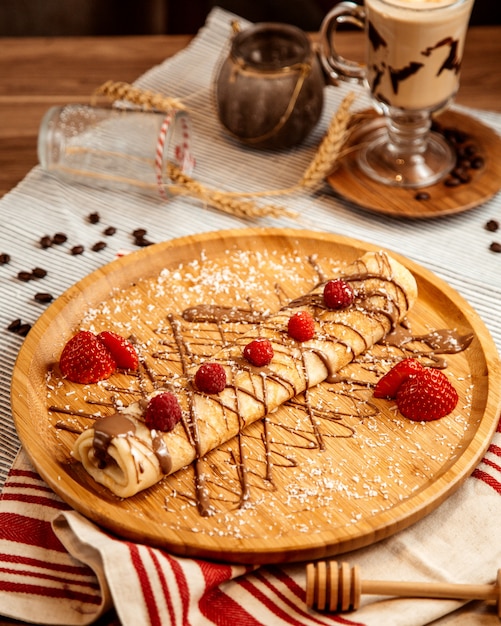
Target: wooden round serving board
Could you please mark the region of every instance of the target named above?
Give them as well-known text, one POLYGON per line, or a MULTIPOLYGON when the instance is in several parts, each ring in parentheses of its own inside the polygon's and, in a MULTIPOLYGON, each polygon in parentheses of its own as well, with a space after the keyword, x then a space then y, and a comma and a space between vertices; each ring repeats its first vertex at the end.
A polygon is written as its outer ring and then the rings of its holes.
POLYGON ((475 208, 493 197, 501 188, 501 139, 493 129, 471 117, 456 111, 447 111, 436 118, 443 128, 459 130, 468 136, 468 142, 475 145, 479 153, 484 159, 484 166, 477 170, 470 169, 471 182, 454 187, 450 187, 441 182, 422 189, 405 189, 394 186, 386 186, 368 177, 357 165, 357 146, 363 143, 365 135, 383 126, 385 120, 373 111, 364 111, 357 118, 357 124, 348 143, 346 154, 338 163, 337 167, 327 178, 328 184, 345 199, 373 212, 410 219, 427 219, 441 217, 466 211, 475 208), (427 199, 419 199, 417 195, 420 191, 428 194, 427 199))
POLYGON ((401 418, 391 401, 373 399, 371 385, 405 353, 401 347, 377 345, 344 372, 356 382, 323 383, 309 393, 308 402, 301 395, 205 458, 205 471, 215 515, 202 518, 195 504, 194 470, 191 465, 131 498, 121 500, 93 481, 71 457, 70 450, 77 435, 69 430, 89 427, 89 419, 71 413, 109 414, 118 398, 126 405, 137 397, 138 387, 179 370, 181 358, 195 361, 209 357, 218 347, 248 329, 245 312, 265 316, 351 262, 375 246, 336 235, 298 230, 246 229, 191 236, 145 248, 99 269, 75 285, 54 302, 31 330, 18 356, 12 383, 12 407, 19 436, 36 469, 57 494, 85 516, 122 537, 157 546, 181 555, 250 563, 287 562, 331 556, 370 544, 411 525, 435 508, 462 483, 482 457, 495 429, 500 406, 501 374, 497 350, 477 313, 451 288, 424 268, 393 254, 415 274, 420 296, 408 320, 413 336, 439 329, 455 329, 460 335, 474 334, 469 348, 446 356, 446 372, 461 395, 457 410, 438 422, 414 423, 401 418), (79 329, 114 330, 148 344, 147 369, 135 376, 118 373, 98 385, 77 385, 61 379, 57 363, 64 343, 79 329), (186 321, 181 314, 188 308, 202 303, 242 310, 241 321, 218 323, 186 321), (242 502, 242 471, 248 475, 249 498, 242 502))

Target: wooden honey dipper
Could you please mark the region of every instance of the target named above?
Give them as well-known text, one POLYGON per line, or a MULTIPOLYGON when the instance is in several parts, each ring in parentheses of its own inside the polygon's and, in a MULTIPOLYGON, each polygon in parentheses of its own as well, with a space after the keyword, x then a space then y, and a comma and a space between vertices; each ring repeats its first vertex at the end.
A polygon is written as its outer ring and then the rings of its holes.
POLYGON ((333 612, 355 610, 359 608, 362 593, 401 597, 430 598, 494 601, 497 605, 498 615, 501 618, 501 568, 497 573, 497 581, 493 584, 457 584, 426 582, 410 582, 371 580, 361 580, 359 566, 350 567, 345 561, 340 564, 336 561, 321 561, 308 564, 306 568, 306 603, 309 608, 315 608, 321 611, 325 610, 333 612))

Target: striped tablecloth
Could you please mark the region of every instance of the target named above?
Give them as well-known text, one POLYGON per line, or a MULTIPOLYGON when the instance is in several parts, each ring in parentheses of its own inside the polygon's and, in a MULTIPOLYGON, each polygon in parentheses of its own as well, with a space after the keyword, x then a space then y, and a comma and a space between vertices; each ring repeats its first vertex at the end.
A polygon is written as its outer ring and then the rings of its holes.
MULTIPOLYGON (((398 252, 430 269, 456 289, 479 312, 501 352, 501 255, 489 250, 490 243, 501 236, 484 228, 488 220, 501 220, 501 193, 477 209, 454 216, 426 221, 406 221, 369 213, 339 199, 327 186, 313 195, 305 191, 287 197, 287 206, 298 212, 300 218, 263 218, 255 222, 207 208, 196 201, 179 197, 166 202, 142 196, 66 185, 44 174, 38 166, 13 190, 0 201, 0 252, 10 256, 10 262, 0 266, 0 488, 0 614, 43 624, 89 624, 113 603, 123 624, 350 624, 418 626, 441 618, 440 624, 489 623, 495 613, 460 613, 460 603, 452 601, 406 600, 366 601, 362 610, 350 616, 322 616, 304 609, 304 566, 247 568, 180 558, 153 549, 111 537, 70 509, 43 483, 20 450, 10 411, 10 380, 23 335, 7 329, 16 318, 24 324, 33 324, 46 306, 33 298, 40 290, 56 296, 88 273, 115 258, 120 251, 134 249, 133 230, 144 227, 150 240, 155 242, 195 233, 250 226, 303 228, 333 232, 371 242, 398 252), (47 277, 23 283, 17 274, 38 267, 48 269, 47 277), (42 250, 40 236, 65 233, 67 242, 42 250), (85 253, 74 257, 68 250, 74 245, 84 245, 85 253), (94 225, 86 218, 93 212, 100 213, 100 223, 94 225), (106 225, 117 228, 113 237, 102 234, 106 225), (97 240, 106 242, 104 250, 91 251, 97 240)), ((231 36, 231 14, 215 8, 201 32, 185 50, 138 78, 137 86, 180 98, 189 106, 195 134, 196 178, 207 186, 232 191, 251 191, 291 187, 300 179, 341 100, 352 87, 328 87, 322 120, 303 146, 284 153, 263 154, 229 142, 216 121, 211 86, 213 77, 231 36)), ((367 578, 391 578, 407 580, 443 580, 459 582, 492 582, 501 563, 501 432, 497 432, 485 458, 461 488, 430 516, 392 538, 344 557, 361 565, 367 578)), ((501 133, 501 114, 461 109, 475 116, 501 133)), ((356 109, 369 106, 365 95, 356 88, 356 109)))

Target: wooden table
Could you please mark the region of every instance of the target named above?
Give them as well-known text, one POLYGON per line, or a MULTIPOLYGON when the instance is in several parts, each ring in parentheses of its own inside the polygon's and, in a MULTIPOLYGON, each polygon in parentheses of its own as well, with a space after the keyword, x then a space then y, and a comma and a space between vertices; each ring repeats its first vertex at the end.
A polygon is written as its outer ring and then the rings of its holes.
MULTIPOLYGON (((75 38, 1 38, 0 72, 0 197, 14 187, 37 163, 36 145, 39 123, 44 113, 50 106, 72 102, 87 102, 95 89, 107 80, 132 82, 147 70, 185 47, 192 37, 188 35, 162 36, 75 38)), ((498 69, 501 58, 501 26, 471 28, 468 37, 462 73, 462 84, 456 101, 463 105, 501 112, 501 74, 498 69)), ((359 59, 362 45, 359 33, 343 33, 342 51, 344 55, 359 59)), ((113 612, 97 622, 98 626, 119 626, 119 621, 113 612)), ((7 626, 21 623, 0 617, 0 626, 7 626)))
MULTIPOLYGON (((0 197, 15 186, 37 162, 36 145, 39 123, 45 111, 53 105, 82 101, 87 102, 95 89, 107 80, 132 82, 148 69, 184 48, 192 37, 187 35, 162 36, 76 38, 5 38, 1 40, 0 73, 0 197)), ((463 65, 461 86, 456 102, 468 106, 501 112, 501 73, 498 68, 501 58, 501 26, 473 27, 469 31, 463 65)), ((359 32, 342 33, 342 53, 348 57, 359 58, 362 46, 359 32)))

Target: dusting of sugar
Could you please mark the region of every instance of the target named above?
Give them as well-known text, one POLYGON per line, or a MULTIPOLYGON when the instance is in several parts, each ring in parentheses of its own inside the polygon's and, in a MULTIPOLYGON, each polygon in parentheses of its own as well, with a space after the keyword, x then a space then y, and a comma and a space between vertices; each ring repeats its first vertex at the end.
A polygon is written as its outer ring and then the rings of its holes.
MULTIPOLYGON (((316 411, 309 420, 303 404, 299 407, 275 410, 269 434, 270 451, 263 450, 263 425, 255 425, 239 446, 235 444, 208 455, 205 475, 217 512, 208 521, 199 517, 195 495, 187 480, 190 468, 162 481, 163 505, 154 517, 169 529, 225 538, 282 537, 292 532, 305 533, 323 532, 327 523, 333 529, 358 523, 367 516, 376 516, 410 497, 426 483, 428 476, 450 462, 457 454, 458 442, 469 427, 468 419, 475 391, 474 385, 450 370, 447 375, 463 385, 462 406, 453 417, 430 428, 423 424, 410 424, 401 417, 395 404, 378 405, 372 415, 362 408, 371 396, 371 381, 392 365, 400 354, 393 346, 366 353, 360 362, 367 379, 363 396, 359 370, 347 372, 348 382, 323 386, 311 401, 316 411), (241 450, 244 455, 250 482, 250 495, 239 508, 241 466, 236 461, 241 450), (312 427, 328 434, 325 451, 319 452, 312 427), (264 470, 268 461, 276 483, 266 479, 264 470), (358 398, 347 406, 339 390, 358 398), (282 420, 296 437, 284 436, 282 420), (323 414, 330 411, 341 417, 326 419, 323 414), (340 426, 352 429, 350 437, 340 426)), ((98 332, 112 319, 116 328, 139 337, 138 346, 155 376, 172 384, 182 384, 182 372, 173 357, 176 348, 166 314, 205 302, 255 310, 266 315, 318 282, 318 275, 301 252, 227 250, 222 256, 215 259, 203 251, 198 259, 169 268, 125 291, 117 291, 110 299, 85 312, 81 324, 98 332), (163 358, 151 358, 154 352, 163 353, 163 358)), ((199 333, 211 336, 212 350, 238 334, 238 327, 227 323, 216 329, 195 323, 190 329, 181 323, 186 349, 194 363, 211 354, 200 350, 199 333)), ((122 382, 119 393, 108 382, 86 388, 81 397, 84 402, 110 401, 114 407, 124 408, 137 396, 144 381, 132 378, 122 382)), ((47 396, 52 404, 66 396, 65 407, 75 396, 74 390, 67 391, 65 383, 47 374, 47 396)), ((340 271, 342 264, 314 255, 310 258, 320 265, 323 274, 330 275, 340 271)), ((145 512, 131 499, 123 501, 124 509, 143 517, 145 512)), ((102 411, 93 407, 93 414, 107 413, 104 406, 102 411)))

